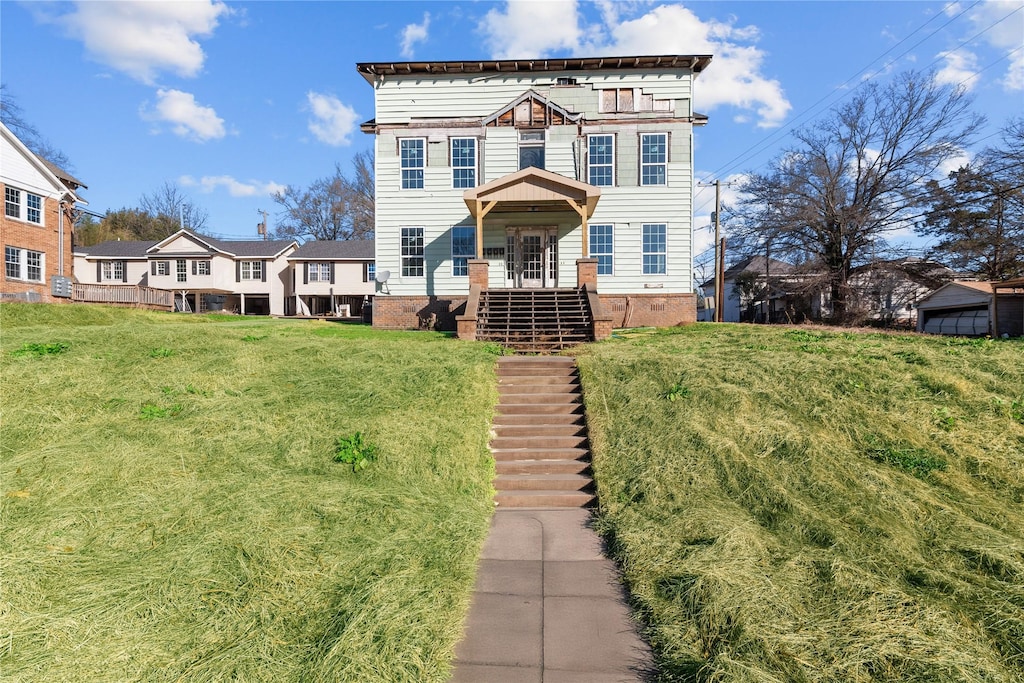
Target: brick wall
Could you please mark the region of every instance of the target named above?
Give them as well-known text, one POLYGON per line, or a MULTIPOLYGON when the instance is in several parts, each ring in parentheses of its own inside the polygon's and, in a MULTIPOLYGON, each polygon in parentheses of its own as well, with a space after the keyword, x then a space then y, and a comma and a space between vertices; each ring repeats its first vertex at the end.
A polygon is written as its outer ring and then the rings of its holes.
POLYGON ((623 295, 598 293, 604 314, 612 316, 612 327, 665 327, 696 322, 696 294, 637 294, 623 295))
POLYGON ((464 313, 467 296, 438 297, 434 296, 401 296, 377 295, 373 302, 373 327, 380 329, 415 329, 424 327, 431 315, 436 316, 435 329, 446 331, 456 331, 456 315, 464 313))
MULTIPOLYGON (((43 282, 31 282, 7 278, 5 267, 0 282, 0 293, 11 294, 38 293, 40 302, 69 302, 69 299, 51 297, 51 278, 56 275, 72 276, 72 222, 67 214, 64 219, 64 267, 61 273, 59 256, 60 206, 56 199, 46 198, 44 202, 44 225, 40 226, 35 224, 9 218, 5 215, 0 215, 0 242, 4 246, 10 246, 44 253, 44 267, 43 282)), ((4 186, 0 182, 0 190, 4 186)))

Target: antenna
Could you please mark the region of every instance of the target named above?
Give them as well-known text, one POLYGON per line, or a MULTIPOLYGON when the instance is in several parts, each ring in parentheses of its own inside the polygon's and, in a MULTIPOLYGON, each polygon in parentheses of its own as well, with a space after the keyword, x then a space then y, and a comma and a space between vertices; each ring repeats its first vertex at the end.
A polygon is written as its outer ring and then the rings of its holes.
POLYGON ((375 276, 375 281, 381 285, 381 290, 386 293, 390 293, 386 283, 390 277, 390 270, 383 270, 377 272, 375 276))
POLYGON ((258 208, 257 212, 262 215, 263 219, 261 223, 257 224, 257 234, 262 235, 264 240, 268 239, 267 238, 267 225, 266 221, 268 213, 264 210, 258 208))

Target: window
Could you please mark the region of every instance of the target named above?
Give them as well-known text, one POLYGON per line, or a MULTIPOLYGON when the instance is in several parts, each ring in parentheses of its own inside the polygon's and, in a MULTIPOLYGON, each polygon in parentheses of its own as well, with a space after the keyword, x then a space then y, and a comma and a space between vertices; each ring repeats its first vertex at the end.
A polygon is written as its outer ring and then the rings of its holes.
POLYGON ((614 136, 609 134, 604 135, 588 135, 588 170, 589 184, 596 186, 612 186, 614 182, 614 136))
POLYGON ((240 280, 263 280, 263 261, 240 261, 240 280))
POLYGON ((451 244, 452 252, 452 276, 468 276, 468 259, 475 258, 476 253, 475 236, 475 227, 460 226, 452 228, 451 244))
POLYGON ((187 282, 187 261, 183 259, 177 259, 176 262, 176 282, 187 282))
POLYGON ((590 256, 597 259, 597 275, 613 275, 613 226, 609 224, 590 225, 590 256))
POLYGON ((151 274, 155 275, 166 276, 170 274, 170 270, 169 261, 154 261, 154 268, 151 274))
POLYGON ((619 88, 617 89, 607 89, 601 90, 601 102, 600 111, 604 113, 625 112, 634 112, 634 89, 630 88, 619 88))
POLYGON ((375 281, 376 277, 375 262, 370 262, 366 264, 366 281, 375 281))
POLYGON ((641 134, 641 185, 647 186, 660 185, 666 185, 667 167, 667 134, 662 133, 654 134, 641 134))
POLYGON ((421 138, 400 140, 401 178, 401 189, 422 189, 424 185, 425 147, 425 140, 421 138))
POLYGON ((413 228, 402 228, 401 235, 401 262, 402 276, 419 277, 424 275, 424 230, 421 226, 413 228))
POLYGON ((125 277, 124 266, 124 262, 120 261, 103 261, 101 270, 103 281, 124 281, 125 277))
POLYGON ((544 169, 545 157, 545 153, 544 142, 545 134, 543 130, 521 130, 519 136, 519 168, 520 170, 530 167, 534 167, 544 169))
POLYGON ((23 220, 39 225, 43 225, 43 200, 42 196, 30 193, 11 187, 5 187, 5 216, 16 219, 23 220))
POLYGON ((642 224, 642 244, 643 274, 666 274, 666 262, 667 240, 666 236, 667 230, 666 224, 642 224))
POLYGON ((37 282, 43 282, 44 262, 44 252, 23 249, 15 247, 5 246, 5 274, 7 278, 37 282))
POLYGON ((310 263, 307 265, 308 269, 308 282, 330 282, 330 263, 310 263))
POLYGON ((477 140, 473 138, 451 138, 451 159, 453 188, 471 188, 476 186, 477 164, 477 140))
POLYGON ((195 273, 197 275, 211 275, 211 261, 196 261, 195 264, 196 268, 195 273))

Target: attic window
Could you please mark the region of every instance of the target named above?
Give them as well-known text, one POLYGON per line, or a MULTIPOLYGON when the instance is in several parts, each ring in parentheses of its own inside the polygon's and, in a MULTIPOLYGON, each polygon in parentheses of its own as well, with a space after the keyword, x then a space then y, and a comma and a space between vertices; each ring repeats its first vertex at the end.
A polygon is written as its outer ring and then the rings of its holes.
POLYGON ((556 80, 556 86, 576 86, 578 81, 574 78, 568 77, 558 77, 556 80))

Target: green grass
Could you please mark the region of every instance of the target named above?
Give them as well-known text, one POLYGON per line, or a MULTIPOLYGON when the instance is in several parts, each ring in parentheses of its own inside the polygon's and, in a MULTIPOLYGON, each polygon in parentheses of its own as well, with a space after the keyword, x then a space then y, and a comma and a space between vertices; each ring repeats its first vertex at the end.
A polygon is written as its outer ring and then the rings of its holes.
POLYGON ((1024 342, 933 338, 729 325, 698 325, 592 345, 578 353, 587 406, 600 501, 599 525, 622 567, 639 613, 648 626, 664 681, 795 682, 1024 681, 1024 363, 1024 342))
POLYGON ((378 333, 361 326, 218 316, 183 316, 97 306, 0 305, 0 358, 3 396, 0 435, 0 664, 4 681, 445 681, 472 589, 476 558, 489 523, 492 468, 486 445, 495 396, 494 350, 430 333, 378 333), (359 471, 334 461, 340 439, 358 432, 378 457, 359 471), (61 353, 19 353, 19 349, 61 349, 61 353))

